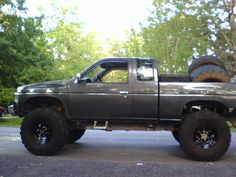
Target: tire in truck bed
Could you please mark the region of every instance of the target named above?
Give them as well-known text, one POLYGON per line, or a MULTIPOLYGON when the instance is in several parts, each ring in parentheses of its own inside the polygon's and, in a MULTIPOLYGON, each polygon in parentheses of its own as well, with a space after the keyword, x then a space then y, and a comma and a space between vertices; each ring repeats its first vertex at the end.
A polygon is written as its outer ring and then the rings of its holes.
POLYGON ((214 65, 203 65, 205 66, 201 66, 193 71, 190 75, 190 77, 192 82, 229 82, 230 80, 229 74, 222 68, 218 66, 214 65))
POLYGON ((225 70, 226 70, 224 63, 215 56, 202 56, 198 58, 193 60, 194 61, 190 64, 189 69, 189 74, 190 74, 196 69, 202 66, 207 65, 213 65, 218 66, 225 70))

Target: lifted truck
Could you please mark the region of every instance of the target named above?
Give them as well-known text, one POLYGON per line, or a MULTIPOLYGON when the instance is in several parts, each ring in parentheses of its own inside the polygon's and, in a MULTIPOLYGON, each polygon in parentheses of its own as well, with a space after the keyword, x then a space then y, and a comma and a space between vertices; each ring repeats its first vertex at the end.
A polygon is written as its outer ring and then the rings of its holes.
POLYGON ((75 142, 82 137, 86 129, 117 130, 165 130, 172 131, 174 137, 179 142, 182 149, 188 157, 194 160, 207 161, 211 161, 219 159, 227 150, 230 144, 231 138, 231 133, 227 122, 231 122, 232 125, 236 126, 235 112, 236 108, 236 85, 231 83, 199 82, 191 82, 188 76, 184 77, 180 76, 163 75, 159 75, 157 67, 158 63, 154 59, 132 58, 109 58, 100 60, 70 80, 62 81, 55 81, 35 84, 18 87, 15 95, 15 99, 19 116, 24 117, 21 127, 21 139, 26 148, 31 152, 38 155, 50 155, 54 154, 66 144, 75 142))

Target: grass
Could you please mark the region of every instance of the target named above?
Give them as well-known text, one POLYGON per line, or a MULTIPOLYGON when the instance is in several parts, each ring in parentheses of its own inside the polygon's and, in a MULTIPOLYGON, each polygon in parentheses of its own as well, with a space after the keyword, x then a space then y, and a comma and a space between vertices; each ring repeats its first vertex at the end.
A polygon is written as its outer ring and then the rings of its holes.
POLYGON ((6 126, 9 127, 20 127, 21 121, 22 123, 22 118, 16 117, 7 117, 7 118, 5 117, 1 118, 0 116, 0 127, 6 126))

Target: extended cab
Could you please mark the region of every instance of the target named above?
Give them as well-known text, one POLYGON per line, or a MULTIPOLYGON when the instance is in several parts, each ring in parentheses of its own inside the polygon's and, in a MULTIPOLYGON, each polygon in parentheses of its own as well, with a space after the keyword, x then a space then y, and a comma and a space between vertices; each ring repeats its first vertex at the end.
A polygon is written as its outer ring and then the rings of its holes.
POLYGON ((167 130, 172 131, 174 137, 180 143, 181 147, 188 157, 194 160, 209 161, 218 159, 226 152, 230 144, 231 134, 227 121, 236 126, 235 120, 236 100, 236 85, 231 83, 201 82, 191 82, 190 76, 181 76, 159 75, 158 69, 158 64, 155 59, 132 58, 110 58, 100 60, 83 71, 71 80, 48 82, 22 86, 17 89, 15 100, 17 104, 17 111, 19 115, 24 118, 21 128, 21 135, 22 141, 27 149, 35 154, 42 155, 48 155, 56 153, 61 147, 67 143, 73 143, 83 136, 86 129, 121 130, 167 130))

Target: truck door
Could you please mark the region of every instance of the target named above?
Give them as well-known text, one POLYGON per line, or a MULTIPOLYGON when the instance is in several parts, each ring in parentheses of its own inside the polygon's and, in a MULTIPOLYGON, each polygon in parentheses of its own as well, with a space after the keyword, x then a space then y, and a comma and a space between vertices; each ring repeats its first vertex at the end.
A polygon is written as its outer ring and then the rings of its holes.
POLYGON ((157 120, 158 116, 158 76, 156 68, 156 62, 153 61, 155 60, 147 59, 138 59, 133 61, 133 77, 134 77, 132 85, 132 116, 138 118, 153 119, 157 120))
POLYGON ((69 95, 69 99, 70 105, 72 118, 114 118, 129 117, 131 113, 131 98, 129 94, 130 92, 130 86, 129 82, 130 78, 129 73, 131 63, 127 60, 122 59, 120 60, 104 60, 94 65, 84 73, 81 75, 81 79, 76 83, 72 84, 71 92, 69 95))

